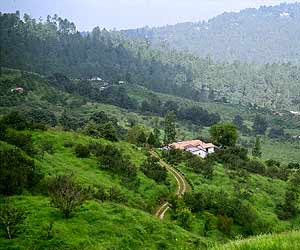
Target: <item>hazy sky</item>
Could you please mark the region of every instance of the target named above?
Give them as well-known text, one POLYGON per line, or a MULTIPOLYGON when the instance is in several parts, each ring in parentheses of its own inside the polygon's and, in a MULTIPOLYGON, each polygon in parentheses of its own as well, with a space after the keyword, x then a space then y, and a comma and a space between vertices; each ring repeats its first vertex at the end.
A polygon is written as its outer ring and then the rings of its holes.
POLYGON ((222 13, 226 11, 238 11, 245 8, 252 7, 258 7, 262 5, 273 5, 285 2, 291 3, 297 0, 288 0, 284 1, 278 0, 0 0, 0 12, 14 12, 19 9, 22 14, 27 13, 36 18, 42 17, 45 18, 48 14, 52 15, 56 13, 61 17, 65 17, 74 22, 79 30, 90 30, 96 26, 104 27, 110 29, 115 28, 119 29, 140 27, 148 25, 151 26, 160 26, 168 24, 174 24, 179 22, 205 20, 222 13))

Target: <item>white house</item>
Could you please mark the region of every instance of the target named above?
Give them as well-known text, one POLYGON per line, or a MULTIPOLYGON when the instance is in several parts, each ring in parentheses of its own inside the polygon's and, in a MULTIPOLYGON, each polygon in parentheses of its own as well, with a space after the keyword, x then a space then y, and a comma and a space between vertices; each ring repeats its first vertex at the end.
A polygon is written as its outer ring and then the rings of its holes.
POLYGON ((209 154, 214 153, 215 151, 216 146, 214 144, 210 143, 206 143, 200 140, 191 140, 189 141, 182 141, 170 144, 169 147, 175 149, 183 150, 199 156, 202 158, 204 158, 209 154))

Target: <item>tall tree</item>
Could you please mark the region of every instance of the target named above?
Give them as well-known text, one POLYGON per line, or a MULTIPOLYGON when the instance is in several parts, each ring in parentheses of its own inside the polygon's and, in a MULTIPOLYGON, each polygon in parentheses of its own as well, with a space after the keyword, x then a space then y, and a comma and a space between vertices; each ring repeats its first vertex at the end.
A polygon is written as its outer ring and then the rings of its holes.
POLYGON ((236 142, 238 138, 238 134, 237 129, 234 124, 229 123, 225 123, 223 124, 219 124, 215 125, 210 128, 210 134, 214 141, 218 144, 220 144, 224 146, 235 146, 236 142))
POLYGON ((262 154, 261 147, 260 139, 259 136, 256 136, 256 139, 255 144, 252 150, 252 154, 254 157, 261 158, 262 154))
POLYGON ((164 144, 168 144, 174 142, 176 138, 176 117, 173 111, 168 111, 165 117, 164 126, 164 144))

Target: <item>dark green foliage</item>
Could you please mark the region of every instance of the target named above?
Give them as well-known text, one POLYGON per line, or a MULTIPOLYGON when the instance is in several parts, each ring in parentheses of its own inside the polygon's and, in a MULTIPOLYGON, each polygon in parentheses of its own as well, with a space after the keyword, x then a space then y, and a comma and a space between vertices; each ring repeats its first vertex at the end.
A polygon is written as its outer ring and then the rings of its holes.
POLYGON ((299 207, 298 202, 299 204, 300 187, 299 182, 300 184, 300 174, 297 170, 290 178, 288 182, 288 186, 285 195, 285 199, 283 204, 279 204, 277 208, 277 213, 279 218, 285 220, 290 219, 296 216, 299 212, 299 207))
POLYGON ((79 121, 75 118, 70 115, 65 109, 63 113, 62 112, 60 119, 59 117, 59 122, 62 127, 66 130, 76 130, 79 126, 79 121))
POLYGON ((253 126, 253 130, 255 134, 263 134, 261 135, 265 134, 267 127, 268 127, 268 123, 265 118, 259 115, 256 115, 256 116, 254 120, 253 126))
POLYGON ((208 179, 211 179, 213 175, 213 162, 209 160, 204 160, 197 156, 191 156, 191 157, 187 162, 187 166, 197 173, 199 173, 203 174, 204 177, 208 179))
POLYGON ((110 201, 118 203, 125 203, 127 202, 127 198, 125 194, 121 192, 121 190, 115 187, 111 187, 110 189, 109 187, 107 199, 110 201))
POLYGON ((74 149, 75 151, 76 156, 80 158, 88 158, 90 156, 90 152, 88 147, 81 144, 77 144, 74 149))
POLYGON ((183 228, 188 230, 191 229, 192 223, 194 219, 194 217, 190 210, 187 208, 183 208, 178 211, 176 211, 177 215, 176 215, 179 225, 183 227, 183 228))
POLYGON ((142 132, 138 135, 137 140, 138 145, 144 146, 143 145, 147 142, 147 138, 145 133, 143 132, 145 131, 140 131, 142 132))
POLYGON ((182 162, 183 161, 187 160, 191 158, 191 153, 182 150, 174 149, 169 149, 171 150, 162 151, 162 155, 165 160, 171 164, 178 164, 182 162))
POLYGON ((233 120, 233 124, 239 129, 240 129, 244 126, 243 122, 244 122, 243 118, 239 115, 236 115, 233 120))
POLYGON ((175 112, 168 112, 165 117, 164 126, 164 144, 166 145, 175 141, 176 137, 176 127, 175 123, 176 121, 176 117, 174 113, 175 112))
POLYGON ((192 106, 194 107, 182 108, 181 108, 177 115, 179 119, 192 121, 195 124, 205 126, 210 126, 219 122, 220 120, 220 115, 216 113, 211 113, 211 114, 206 110, 200 107, 192 106))
POLYGON ((86 192, 80 185, 75 182, 72 175, 63 175, 52 178, 49 182, 48 187, 49 195, 51 199, 51 204, 62 212, 65 218, 69 218, 74 210, 82 204, 86 198, 86 192))
POLYGON ((217 226, 218 230, 219 230, 225 234, 229 236, 230 236, 231 232, 231 229, 233 225, 233 219, 229 217, 228 217, 225 215, 219 215, 218 218, 218 224, 217 226))
MULTIPOLYGON (((233 222, 243 227, 243 234, 250 235, 257 232, 258 215, 252 206, 247 201, 243 200, 236 194, 232 197, 226 192, 222 191, 216 191, 208 189, 201 192, 188 193, 184 195, 184 201, 187 206, 195 213, 199 212, 210 213, 210 218, 208 223, 211 225, 211 218, 214 222, 212 227, 207 224, 206 226, 205 232, 217 227, 226 234, 226 233, 230 233, 231 226, 233 222), (212 218, 217 215, 219 218, 212 218)), ((260 231, 263 232, 263 229, 260 231)))
POLYGON ((152 146, 154 146, 158 144, 157 142, 157 138, 155 138, 154 134, 151 132, 148 137, 147 141, 147 145, 148 144, 152 146))
POLYGON ((49 154, 53 154, 55 150, 54 149, 54 144, 50 141, 43 141, 40 146, 40 148, 39 148, 41 153, 43 153, 47 152, 49 154))
POLYGON ((297 163, 292 162, 288 164, 288 168, 291 169, 298 169, 299 170, 300 168, 300 164, 298 163, 297 163))
POLYGON ((219 124, 215 125, 210 128, 210 133, 214 141, 218 144, 225 146, 235 146, 236 142, 238 138, 238 133, 236 128, 233 124, 229 123, 224 123, 226 124, 219 124))
POLYGON ((277 139, 284 138, 285 132, 284 134, 284 129, 282 128, 277 128, 273 127, 275 128, 271 128, 269 132, 268 136, 273 139, 277 139))
POLYGON ((253 157, 261 158, 262 156, 261 146, 260 142, 260 138, 257 136, 256 135, 256 140, 254 146, 252 150, 252 153, 253 157))
POLYGON ((13 128, 17 130, 22 130, 27 129, 29 128, 29 124, 24 115, 23 115, 16 111, 12 112, 2 118, 2 123, 8 127, 13 128))
POLYGON ((49 125, 53 127, 57 125, 57 121, 56 117, 54 113, 46 109, 33 109, 25 114, 26 117, 29 122, 34 123, 46 125, 49 125))
POLYGON ((124 138, 126 131, 125 129, 118 125, 118 122, 116 118, 108 116, 105 112, 101 111, 93 114, 90 118, 90 122, 86 125, 84 129, 87 134, 94 137, 100 138, 104 138, 111 141, 118 141, 119 138, 124 138))
POLYGON ((115 187, 110 187, 109 189, 105 189, 103 186, 99 186, 101 187, 98 187, 97 192, 93 195, 95 196, 93 197, 102 202, 108 201, 118 203, 127 203, 127 199, 128 200, 126 196, 119 188, 115 187))
POLYGON ((19 208, 14 207, 10 202, 5 201, 4 203, 0 203, 0 225, 2 225, 6 232, 6 236, 9 240, 15 237, 17 232, 18 226, 23 223, 23 222, 26 218, 26 215, 24 210, 19 208))
POLYGON ((245 166, 244 164, 244 168, 250 172, 259 174, 264 175, 266 171, 265 165, 261 162, 256 160, 250 160, 245 166))
POLYGON ((23 151, 19 149, 1 142, 0 143, 0 193, 3 195, 10 195, 17 194, 21 193, 24 188, 30 188, 34 186, 38 182, 41 177, 39 172, 36 167, 33 160, 26 156, 23 151))
POLYGON ((156 158, 151 156, 149 157, 148 157, 146 161, 142 164, 140 168, 143 173, 148 177, 153 179, 157 182, 160 183, 162 183, 166 181, 167 174, 167 170, 159 164, 159 160, 156 158))
POLYGON ((128 158, 126 156, 122 155, 121 151, 115 146, 113 145, 106 145, 102 152, 101 151, 102 155, 99 158, 99 163, 101 168, 107 170, 108 170, 113 173, 117 174, 123 178, 121 179, 127 183, 128 183, 136 180, 137 172, 137 171, 136 167, 132 165, 128 158))
POLYGON ((10 129, 9 128, 6 132, 6 134, 3 140, 12 145, 14 145, 19 148, 21 149, 28 154, 28 155, 33 156, 36 152, 34 148, 32 139, 31 135, 26 133, 17 131, 10 129))

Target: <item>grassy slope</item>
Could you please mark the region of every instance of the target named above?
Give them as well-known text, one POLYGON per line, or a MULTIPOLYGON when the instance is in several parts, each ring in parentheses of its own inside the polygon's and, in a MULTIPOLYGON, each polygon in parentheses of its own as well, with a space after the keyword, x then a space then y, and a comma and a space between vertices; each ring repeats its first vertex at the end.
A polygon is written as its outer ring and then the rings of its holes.
MULTIPOLYGON (((99 169, 96 158, 81 159, 76 157, 72 148, 64 148, 64 142, 87 144, 92 141, 104 144, 111 143, 104 140, 98 140, 74 133, 53 130, 42 132, 32 132, 34 143, 37 148, 44 142, 53 143, 55 153, 36 156, 36 163, 41 167, 47 178, 54 175, 72 171, 78 182, 86 186, 104 185, 106 187, 119 187, 128 198, 127 206, 107 202, 101 203, 94 201, 88 201, 81 207, 76 210, 73 217, 68 220, 63 219, 58 210, 50 206, 49 198, 36 191, 37 195, 27 194, 12 197, 12 201, 16 206, 24 208, 28 214, 25 224, 20 230, 19 237, 11 241, 5 240, 0 236, 0 249, 47 249, 62 249, 189 249, 193 249, 194 242, 202 242, 199 238, 174 225, 160 221, 151 214, 157 203, 158 198, 167 194, 175 188, 174 180, 169 177, 171 184, 169 188, 165 185, 158 185, 152 180, 146 177, 139 171, 138 176, 141 182, 138 190, 129 190, 121 184, 119 177, 112 175, 108 172, 99 169), (53 232, 53 239, 45 240, 47 226, 50 221, 54 221, 53 232)), ((130 159, 138 167, 145 158, 144 152, 125 142, 115 143, 130 159)), ((43 183, 39 188, 43 188, 43 183)))
POLYGON ((291 232, 278 234, 268 235, 264 235, 243 240, 234 241, 225 245, 213 248, 213 250, 296 250, 300 249, 300 235, 299 231, 293 231, 291 232))
MULTIPOLYGON (((248 180, 248 189, 252 194, 251 198, 249 198, 250 203, 253 204, 260 217, 264 220, 264 225, 269 225, 266 227, 272 228, 272 232, 281 232, 295 228, 298 228, 299 217, 291 221, 280 221, 277 217, 275 213, 276 204, 283 202, 286 185, 284 181, 264 177, 259 175, 251 174, 248 180)), ((238 184, 238 179, 230 177, 221 164, 215 166, 213 180, 206 180, 201 174, 197 174, 184 165, 182 164, 178 167, 192 183, 195 191, 199 192, 210 189, 211 190, 222 190, 232 194, 234 191, 234 184, 238 184)), ((194 232, 200 235, 203 235, 203 220, 200 214, 196 216, 196 220, 194 224, 194 232)), ((212 232, 211 237, 218 239, 222 239, 223 236, 217 232, 212 232)), ((239 227, 233 227, 233 235, 238 236, 239 234, 239 227)))
POLYGON ((0 249, 71 249, 87 249, 91 250, 110 249, 193 249, 194 242, 198 239, 191 234, 176 226, 168 223, 162 222, 150 215, 141 211, 111 203, 100 203, 93 201, 88 201, 81 207, 77 209, 73 217, 67 220, 63 219, 57 210, 49 206, 49 201, 47 198, 38 196, 17 196, 13 198, 14 202, 17 206, 25 208, 28 213, 23 233, 17 238, 11 241, 2 239, 0 241, 0 249), (50 221, 54 221, 53 228, 53 239, 44 239, 47 233, 46 229, 50 221))

